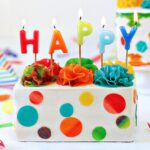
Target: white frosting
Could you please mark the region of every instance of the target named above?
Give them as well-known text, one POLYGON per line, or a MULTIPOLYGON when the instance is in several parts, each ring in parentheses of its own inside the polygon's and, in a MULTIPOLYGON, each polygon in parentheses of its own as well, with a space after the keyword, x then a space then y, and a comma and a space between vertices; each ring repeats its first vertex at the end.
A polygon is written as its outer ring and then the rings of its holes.
POLYGON ((150 13, 150 9, 147 9, 138 7, 135 7, 131 8, 123 8, 117 9, 117 12, 120 13, 130 13, 134 12, 143 13, 150 13))
POLYGON ((34 126, 30 127, 25 127, 20 124, 16 118, 16 133, 19 141, 95 141, 92 136, 92 129, 98 126, 103 126, 106 130, 107 134, 103 141, 134 141, 135 115, 135 106, 136 106, 133 102, 133 87, 113 88, 108 88, 96 86, 94 85, 78 87, 73 87, 61 86, 54 84, 49 86, 37 87, 23 87, 19 82, 15 88, 16 111, 17 114, 20 108, 27 105, 33 106, 39 112, 39 117, 38 121, 34 126), (82 132, 78 136, 71 138, 66 137, 60 130, 60 122, 64 119, 59 112, 60 106, 65 103, 71 103, 74 108, 74 112, 72 116, 77 118, 82 121, 83 128, 82 132), (119 94, 123 96, 126 102, 126 107, 124 111, 119 114, 111 114, 107 112, 103 106, 103 101, 105 96, 112 93, 119 94), (91 92, 94 97, 94 101, 91 106, 86 107, 80 104, 79 99, 79 95, 85 91, 91 92), (29 94, 33 91, 39 91, 43 94, 44 98, 43 102, 39 105, 30 104, 32 103, 29 100, 29 94), (121 129, 117 127, 116 123, 116 119, 121 115, 125 115, 129 117, 131 124, 129 128, 125 129, 121 129), (47 139, 48 140, 43 139, 38 136, 37 131, 41 126, 46 126, 50 128, 52 134, 51 138, 47 139))

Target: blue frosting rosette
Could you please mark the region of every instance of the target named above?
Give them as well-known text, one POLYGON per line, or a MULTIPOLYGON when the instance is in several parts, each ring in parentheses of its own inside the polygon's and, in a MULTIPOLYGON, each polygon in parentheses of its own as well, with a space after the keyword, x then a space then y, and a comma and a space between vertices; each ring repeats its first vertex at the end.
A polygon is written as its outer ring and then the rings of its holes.
POLYGON ((94 84, 101 86, 110 87, 128 87, 133 85, 134 75, 128 73, 128 69, 121 67, 123 66, 117 65, 107 65, 101 68, 101 69, 96 71, 95 73, 94 80, 94 84))
POLYGON ((150 0, 144 0, 142 4, 141 5, 142 8, 150 8, 150 0))

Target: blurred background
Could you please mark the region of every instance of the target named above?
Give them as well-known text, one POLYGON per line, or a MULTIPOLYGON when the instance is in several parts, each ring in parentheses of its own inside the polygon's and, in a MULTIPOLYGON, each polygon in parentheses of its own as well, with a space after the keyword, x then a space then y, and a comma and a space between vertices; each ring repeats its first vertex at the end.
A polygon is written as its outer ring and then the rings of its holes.
MULTIPOLYGON (((22 18, 26 20, 27 24, 25 28, 27 32, 27 37, 33 37, 33 30, 38 29, 40 32, 40 42, 39 44, 40 50, 38 58, 49 57, 48 52, 50 42, 52 34, 53 27, 52 26, 52 18, 55 17, 57 21, 57 28, 60 29, 67 44, 69 51, 69 57, 78 57, 78 45, 74 42, 77 34, 77 30, 78 12, 79 8, 82 8, 83 12, 83 20, 90 22, 93 26, 93 34, 85 38, 85 43, 82 49, 82 57, 94 57, 99 54, 98 49, 98 38, 101 28, 101 17, 105 15, 107 23, 106 29, 109 29, 115 31, 115 18, 116 0, 43 0, 0 0, 0 49, 9 48, 16 52, 20 55, 20 49, 19 32, 22 27, 21 22, 22 18)), ((28 59, 28 64, 33 62, 34 55, 33 57, 32 52, 29 47, 28 54, 20 57, 25 61, 28 59)), ((110 54, 115 48, 115 42, 113 45, 109 46, 106 52, 105 57, 112 57, 112 54, 110 54)), ((57 54, 54 55, 55 58, 62 57, 61 61, 66 60, 65 56, 62 56, 60 51, 57 56, 57 54)), ((58 62, 61 63, 59 59, 58 62)))

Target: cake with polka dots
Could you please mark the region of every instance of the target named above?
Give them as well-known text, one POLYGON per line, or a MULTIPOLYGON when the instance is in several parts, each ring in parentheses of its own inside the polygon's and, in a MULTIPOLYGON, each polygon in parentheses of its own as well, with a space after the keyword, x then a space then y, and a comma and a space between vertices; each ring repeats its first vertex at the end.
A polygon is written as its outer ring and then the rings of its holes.
POLYGON ((87 58, 82 58, 82 62, 80 66, 78 63, 78 59, 71 59, 67 61, 65 67, 61 67, 56 63, 48 59, 44 59, 30 65, 25 68, 21 81, 15 87, 16 113, 16 133, 19 141, 96 141, 129 142, 134 141, 134 132, 136 125, 136 92, 134 88, 134 70, 129 64, 126 70, 125 63, 118 61, 114 63, 105 63, 103 67, 99 69, 94 65, 93 61, 87 58))
POLYGON ((150 45, 149 47, 150 39, 150 32, 149 28, 150 24, 150 0, 117 0, 118 7, 117 12, 117 39, 118 57, 119 59, 124 61, 125 52, 124 47, 125 43, 119 28, 121 27, 119 26, 125 26, 128 30, 135 25, 134 18, 134 13, 137 13, 138 15, 138 23, 136 24, 138 28, 137 31, 136 35, 133 39, 131 43, 131 45, 128 57, 129 57, 130 64, 131 64, 134 66, 149 66, 150 64, 150 45), (124 54, 124 55, 120 55, 123 54, 124 54))

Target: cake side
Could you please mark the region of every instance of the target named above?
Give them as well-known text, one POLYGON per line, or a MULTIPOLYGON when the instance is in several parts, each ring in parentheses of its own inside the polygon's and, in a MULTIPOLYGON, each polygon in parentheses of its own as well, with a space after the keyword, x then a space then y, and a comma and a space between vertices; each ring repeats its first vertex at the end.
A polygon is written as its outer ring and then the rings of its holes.
POLYGON ((19 83, 15 88, 16 105, 17 109, 16 127, 16 131, 18 140, 23 141, 125 141, 129 142, 134 140, 135 114, 135 108, 136 104, 133 100, 133 93, 134 87, 109 88, 101 87, 93 85, 91 86, 75 87, 62 87, 57 85, 40 87, 34 87, 30 88, 26 87, 22 87, 19 83), (39 104, 33 101, 42 98, 39 104), (97 136, 97 132, 101 132, 101 137, 97 136), (33 112, 28 117, 28 110, 33 112), (110 102, 110 97, 113 102, 114 103, 110 102), (68 128, 67 124, 69 124, 69 130, 68 128), (33 96, 34 100, 32 100, 33 96))

